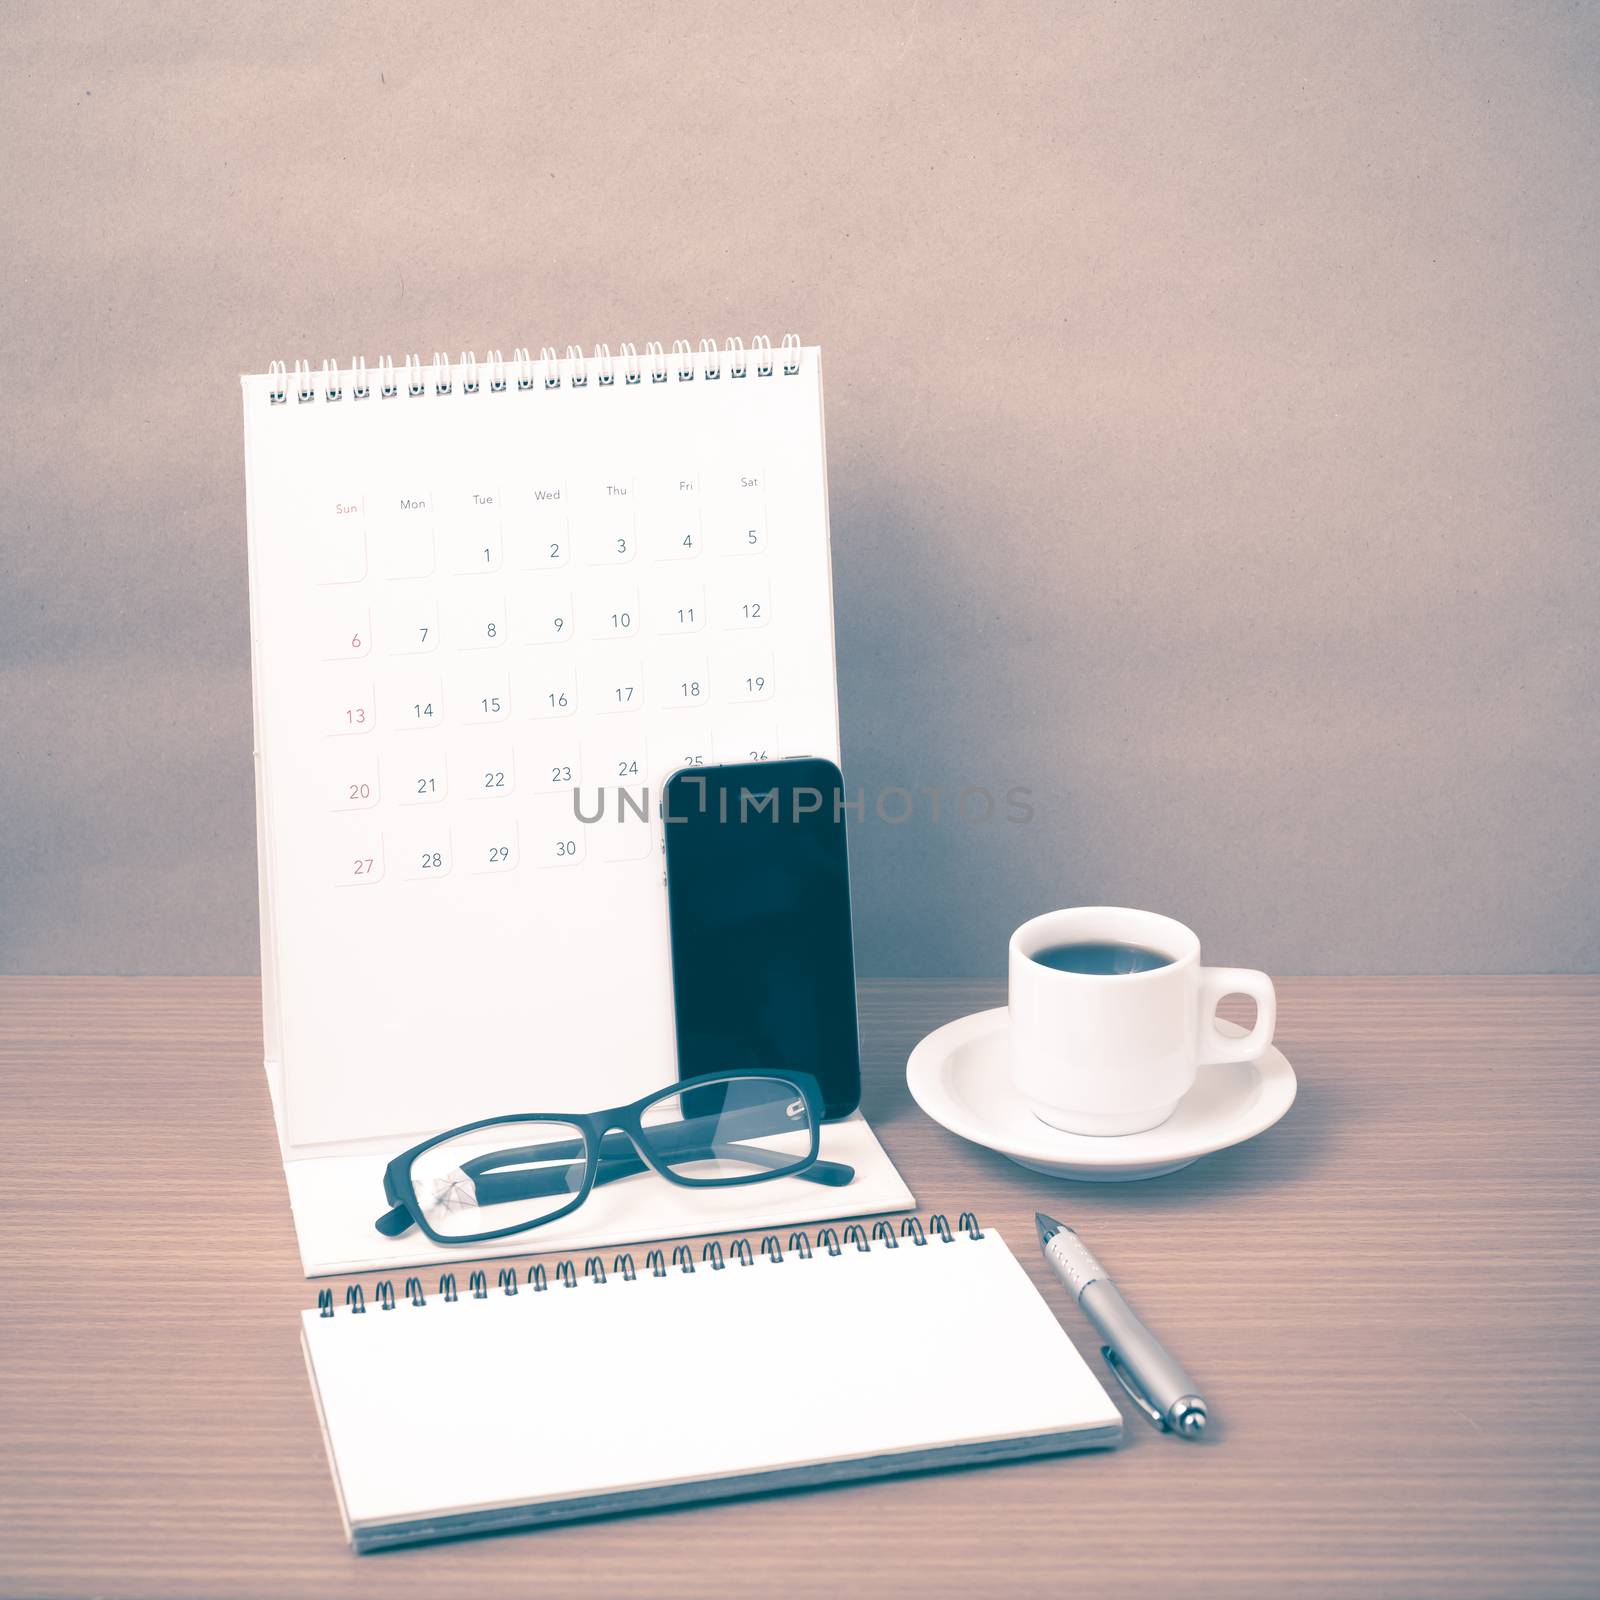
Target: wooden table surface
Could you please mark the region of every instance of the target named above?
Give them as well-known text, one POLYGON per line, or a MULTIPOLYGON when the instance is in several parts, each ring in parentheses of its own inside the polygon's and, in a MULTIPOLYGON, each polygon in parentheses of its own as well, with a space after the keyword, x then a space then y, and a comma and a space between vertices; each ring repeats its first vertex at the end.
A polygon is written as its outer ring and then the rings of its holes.
POLYGON ((1286 979, 1280 986, 1280 1043, 1299 1073, 1300 1097, 1285 1122, 1256 1141, 1143 1185, 1072 1185, 1034 1176, 937 1128, 908 1099, 902 1071, 911 1045, 934 1025, 1004 998, 990 983, 865 985, 866 1111, 927 1212, 971 1208, 1006 1234, 1086 1356, 1098 1361, 1088 1327, 1047 1279, 1029 1241, 1039 1205, 1070 1219, 1204 1384, 1217 1426, 1201 1445, 1160 1437, 1129 1412, 1121 1451, 814 1491, 358 1558, 345 1547, 300 1353, 295 1313, 315 1295, 300 1273, 262 1068, 258 991, 253 979, 0 979, 9 1222, 0 1350, 0 1586, 11 1595, 555 1595, 926 1594, 1594 1596, 1600 1583, 1600 1343, 1596 1328, 1600 978, 1286 979))

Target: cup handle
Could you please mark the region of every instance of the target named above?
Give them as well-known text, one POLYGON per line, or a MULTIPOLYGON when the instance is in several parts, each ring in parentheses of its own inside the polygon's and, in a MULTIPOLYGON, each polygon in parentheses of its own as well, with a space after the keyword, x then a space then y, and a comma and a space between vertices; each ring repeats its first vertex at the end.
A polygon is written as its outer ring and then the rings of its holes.
POLYGON ((1252 1061, 1259 1057, 1271 1043, 1275 1031, 1276 1009, 1275 990, 1271 979, 1263 972, 1251 969, 1202 967, 1201 978, 1198 1059, 1202 1065, 1252 1061), (1257 1002, 1257 1017, 1253 1028, 1243 1039, 1224 1036, 1217 1027, 1216 1014, 1219 1001, 1234 993, 1249 995, 1257 1002))

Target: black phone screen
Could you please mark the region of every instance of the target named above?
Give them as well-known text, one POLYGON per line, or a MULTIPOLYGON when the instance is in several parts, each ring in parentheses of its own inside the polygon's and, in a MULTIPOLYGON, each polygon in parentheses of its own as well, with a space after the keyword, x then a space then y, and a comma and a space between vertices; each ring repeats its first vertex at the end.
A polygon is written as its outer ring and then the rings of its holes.
POLYGON ((808 1071, 821 1083, 828 1117, 848 1115, 860 1101, 860 1064, 842 780, 838 767, 825 759, 803 759, 685 769, 670 778, 662 799, 679 1069, 681 1077, 719 1070, 787 1068, 808 1071))

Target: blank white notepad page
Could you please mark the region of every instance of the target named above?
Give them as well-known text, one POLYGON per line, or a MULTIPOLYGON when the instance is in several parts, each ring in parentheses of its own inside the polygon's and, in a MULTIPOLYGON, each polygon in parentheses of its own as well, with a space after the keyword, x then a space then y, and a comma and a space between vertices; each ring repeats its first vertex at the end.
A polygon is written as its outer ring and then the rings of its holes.
POLYGON ((1036 1436, 1117 1434, 1120 1416, 998 1234, 985 1235, 816 1254, 656 1275, 475 1299, 304 1318, 307 1351, 347 1520, 357 1528, 557 1501, 1036 1436))
POLYGON ((654 802, 663 778, 681 766, 805 753, 838 758, 838 742, 819 352, 787 350, 764 377, 752 356, 647 360, 637 384, 598 360, 576 360, 504 368, 416 367, 385 399, 379 372, 358 400, 355 376, 244 379, 267 1040, 285 1149, 295 1156, 426 1133, 486 1114, 619 1104, 676 1076, 659 830, 618 805, 619 787, 654 802))

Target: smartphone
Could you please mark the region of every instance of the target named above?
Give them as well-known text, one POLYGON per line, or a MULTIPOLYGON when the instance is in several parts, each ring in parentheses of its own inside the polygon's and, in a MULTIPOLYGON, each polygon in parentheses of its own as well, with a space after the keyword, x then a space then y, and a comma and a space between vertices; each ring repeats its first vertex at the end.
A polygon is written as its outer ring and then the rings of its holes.
POLYGON ((679 1076, 726 1069, 799 1069, 813 1074, 821 1085, 828 1119, 853 1112, 860 1099, 860 1059, 842 777, 836 764, 821 758, 684 768, 667 780, 662 801, 679 1076))

